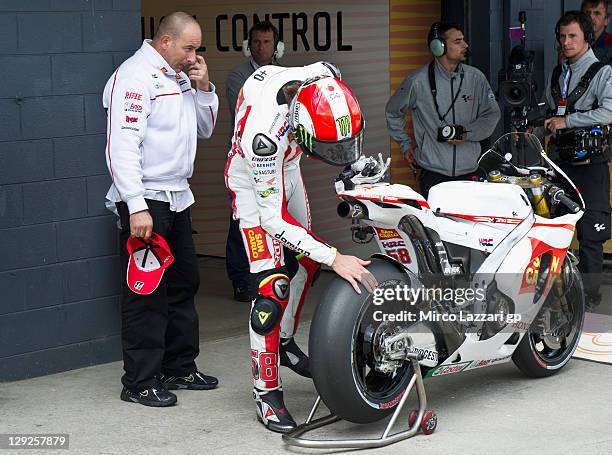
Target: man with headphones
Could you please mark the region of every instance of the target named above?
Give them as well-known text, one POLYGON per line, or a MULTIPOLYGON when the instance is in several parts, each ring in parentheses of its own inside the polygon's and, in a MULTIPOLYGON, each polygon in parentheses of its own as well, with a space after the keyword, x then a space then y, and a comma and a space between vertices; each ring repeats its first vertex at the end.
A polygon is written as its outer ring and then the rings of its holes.
POLYGON ((608 64, 612 64, 612 35, 606 31, 610 18, 610 12, 611 6, 609 0, 583 0, 581 3, 581 11, 585 12, 591 19, 593 23, 594 35, 594 41, 592 48, 595 55, 601 62, 608 64))
POLYGON ((477 69, 464 63, 468 53, 468 45, 458 24, 437 21, 430 28, 427 41, 434 60, 406 77, 386 106, 386 118, 390 135, 400 146, 406 159, 422 168, 419 181, 422 194, 427 198, 430 187, 445 181, 471 179, 477 168, 477 161, 481 153, 480 142, 492 134, 500 118, 500 110, 486 77, 477 69), (416 145, 405 130, 405 116, 409 111, 412 115, 416 145))
MULTIPOLYGON (((231 129, 233 133, 236 106, 238 95, 244 83, 259 67, 276 63, 282 56, 284 49, 284 44, 279 39, 279 33, 276 27, 269 21, 263 21, 255 24, 249 29, 248 40, 243 41, 243 53, 249 60, 233 69, 226 79, 226 92, 231 122, 231 129)), ((226 267, 228 275, 233 284, 235 301, 250 302, 254 295, 254 291, 250 283, 249 264, 237 222, 230 216, 230 226, 226 246, 226 267)))
POLYGON ((579 268, 582 272, 587 298, 587 306, 596 306, 601 300, 600 288, 603 263, 603 243, 610 238, 610 182, 608 164, 610 157, 609 145, 585 154, 583 150, 565 144, 562 138, 579 128, 590 130, 597 126, 604 126, 612 123, 612 68, 597 59, 592 49, 595 37, 592 21, 588 15, 580 11, 568 11, 558 21, 555 30, 557 41, 561 49, 563 60, 553 71, 548 81, 544 100, 555 115, 546 120, 544 126, 554 136, 549 147, 549 154, 576 185, 585 201, 587 210, 577 225, 577 232, 579 243, 579 268))

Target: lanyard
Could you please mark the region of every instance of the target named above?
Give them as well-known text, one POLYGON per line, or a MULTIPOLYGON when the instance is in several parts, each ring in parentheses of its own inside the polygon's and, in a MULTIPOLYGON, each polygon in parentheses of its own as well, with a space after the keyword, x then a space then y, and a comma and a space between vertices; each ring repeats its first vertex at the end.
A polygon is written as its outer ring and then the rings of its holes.
POLYGON ((571 79, 572 73, 571 66, 563 64, 562 66, 563 74, 562 72, 563 82, 561 85, 561 97, 558 102, 556 114, 558 116, 565 116, 567 107, 567 101, 569 86, 571 79))
MULTIPOLYGON (((442 115, 440 114, 439 107, 437 101, 437 89, 435 79, 435 61, 433 61, 429 64, 428 71, 428 75, 430 86, 431 91, 436 112, 439 118, 440 122, 445 123, 445 118, 454 106, 460 93, 463 82, 464 76, 464 72, 461 68, 460 77, 460 81, 458 89, 452 100, 450 105, 446 112, 442 115)), ((452 96, 452 90, 451 93, 452 96)))
POLYGON ((567 99, 569 86, 571 80, 572 72, 571 67, 568 65, 564 65, 562 66, 563 70, 563 83, 561 87, 561 98, 563 99, 567 99))

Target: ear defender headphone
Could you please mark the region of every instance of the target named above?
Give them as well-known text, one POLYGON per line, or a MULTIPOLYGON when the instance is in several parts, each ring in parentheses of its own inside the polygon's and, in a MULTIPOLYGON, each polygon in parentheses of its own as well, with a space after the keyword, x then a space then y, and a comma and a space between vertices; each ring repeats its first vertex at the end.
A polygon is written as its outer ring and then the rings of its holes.
POLYGON ((446 54, 447 50, 446 44, 444 39, 439 36, 438 31, 440 24, 439 22, 435 22, 432 26, 428 35, 428 44, 430 51, 434 57, 440 57, 446 54))
POLYGON ((589 16, 585 13, 581 11, 568 11, 560 18, 555 27, 556 42, 560 45, 560 30, 561 22, 577 22, 584 34, 585 40, 591 48, 595 40, 595 34, 593 24, 589 16))
MULTIPOLYGON (((273 55, 273 59, 278 59, 282 58, 284 54, 285 46, 283 42, 279 38, 279 33, 276 27, 272 26, 271 29, 273 31, 275 46, 275 50, 273 55)), ((251 46, 252 34, 256 31, 252 27, 249 31, 249 38, 243 41, 242 46, 243 54, 246 58, 251 57, 251 52, 250 50, 251 46)))

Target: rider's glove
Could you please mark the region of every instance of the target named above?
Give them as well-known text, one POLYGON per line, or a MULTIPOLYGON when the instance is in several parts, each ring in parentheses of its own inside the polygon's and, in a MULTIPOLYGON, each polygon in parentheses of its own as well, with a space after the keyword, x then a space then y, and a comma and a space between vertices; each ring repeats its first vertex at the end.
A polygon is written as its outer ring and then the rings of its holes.
POLYGON ((378 162, 375 158, 362 156, 356 162, 351 165, 351 169, 357 174, 350 179, 354 184, 371 183, 375 183, 379 181, 383 178, 389 167, 391 159, 389 158, 384 162, 381 152, 378 155, 378 162))

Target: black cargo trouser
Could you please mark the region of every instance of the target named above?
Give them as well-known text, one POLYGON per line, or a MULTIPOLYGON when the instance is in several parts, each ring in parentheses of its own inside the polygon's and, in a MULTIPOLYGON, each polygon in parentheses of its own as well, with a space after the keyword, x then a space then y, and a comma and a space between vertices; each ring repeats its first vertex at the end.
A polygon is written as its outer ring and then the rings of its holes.
POLYGON ((251 278, 249 262, 246 253, 242 236, 240 230, 238 221, 234 220, 232 212, 230 215, 230 220, 226 245, 226 268, 229 279, 233 282, 234 287, 243 286, 249 286, 251 278))
POLYGON ((610 237, 611 233, 610 202, 609 204, 610 186, 609 170, 607 162, 578 165, 561 164, 561 168, 573 182, 581 193, 586 205, 586 212, 577 224, 577 236, 579 243, 579 270, 581 271, 587 296, 597 296, 602 282, 603 260, 603 245, 610 237))
POLYGON ((174 261, 166 270, 158 288, 150 295, 139 295, 131 291, 126 284, 126 271, 129 257, 125 245, 130 233, 129 214, 127 204, 119 201, 116 205, 121 218, 120 253, 123 287, 123 295, 121 311, 122 319, 122 342, 124 367, 125 373, 122 378, 123 385, 131 389, 138 390, 155 385, 155 377, 159 372, 172 376, 184 376, 196 370, 195 360, 199 353, 199 320, 195 309, 194 298, 199 286, 200 278, 195 246, 193 241, 190 208, 180 212, 170 211, 169 203, 146 199, 153 222, 153 231, 165 238, 174 257, 174 261))

